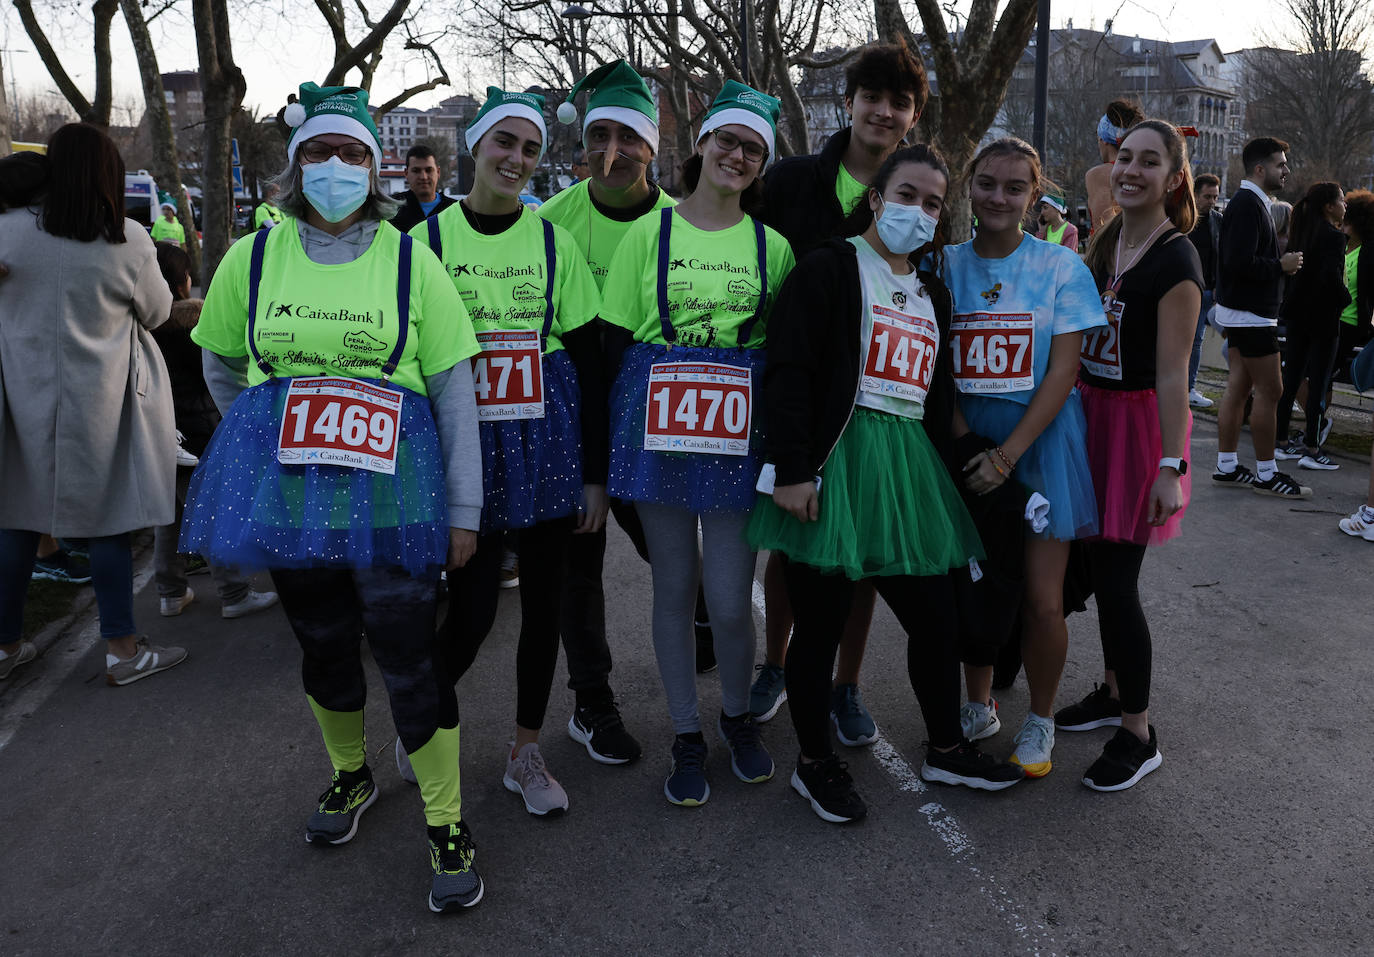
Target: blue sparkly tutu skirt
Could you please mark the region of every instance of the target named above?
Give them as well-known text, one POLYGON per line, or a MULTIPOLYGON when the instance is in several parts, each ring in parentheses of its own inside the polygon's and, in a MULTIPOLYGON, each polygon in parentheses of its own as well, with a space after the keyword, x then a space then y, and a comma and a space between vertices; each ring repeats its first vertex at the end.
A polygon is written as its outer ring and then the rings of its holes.
POLYGON ((544 521, 570 515, 581 507, 583 494, 581 471, 580 392, 575 368, 565 349, 542 355, 542 371, 545 406, 543 418, 479 422, 483 467, 483 505, 480 528, 483 533, 528 527, 544 521))
MULTIPOLYGON (((1079 392, 1075 387, 1057 415, 1024 453, 1011 476, 1030 492, 1038 492, 1049 501, 1049 527, 1039 536, 1065 541, 1092 536, 1098 533, 1098 511, 1087 453, 1086 421, 1079 392)), ((959 395, 959 405, 972 431, 1000 444, 1005 441, 1025 414, 1027 405, 996 396, 959 395)))
POLYGON ((764 350, 676 346, 671 349, 661 344, 636 343, 627 350, 611 396, 610 474, 607 492, 614 498, 676 506, 693 512, 750 511, 756 501, 755 485, 763 464, 762 376, 766 355, 764 350), (752 414, 748 455, 686 453, 644 449, 649 370, 654 363, 665 362, 713 362, 748 367, 751 371, 752 414))
POLYGON ((216 430, 190 481, 180 536, 181 549, 201 554, 213 563, 254 568, 399 567, 417 578, 437 573, 446 560, 448 541, 445 471, 428 398, 391 382, 388 387, 403 393, 395 473, 390 475, 357 468, 327 464, 285 465, 277 460, 277 448, 289 379, 273 379, 242 391, 216 430))

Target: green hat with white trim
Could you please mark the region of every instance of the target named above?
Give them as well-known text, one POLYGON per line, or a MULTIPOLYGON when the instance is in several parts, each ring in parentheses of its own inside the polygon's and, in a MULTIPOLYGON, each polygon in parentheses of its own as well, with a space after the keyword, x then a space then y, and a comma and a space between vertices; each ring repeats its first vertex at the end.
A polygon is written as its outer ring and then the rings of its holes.
POLYGON ((609 120, 623 124, 633 130, 650 145, 656 155, 659 146, 658 112, 650 91, 644 80, 625 60, 621 59, 605 65, 585 76, 570 90, 567 100, 558 107, 557 115, 560 123, 569 124, 575 123, 577 112, 573 100, 581 91, 588 94, 586 105, 587 110, 582 126, 584 139, 588 126, 599 120, 609 120))
POLYGON ((724 126, 746 126, 761 136, 768 149, 768 157, 772 160, 774 141, 777 137, 778 112, 783 103, 777 97, 762 93, 735 80, 727 80, 701 122, 701 131, 697 135, 698 144, 709 133, 724 126))
POLYGON ((547 147, 548 133, 544 118, 545 98, 540 94, 529 92, 509 92, 490 85, 487 89, 487 99, 465 132, 465 142, 470 152, 487 131, 499 121, 508 117, 516 117, 528 120, 536 125, 541 135, 541 158, 547 147))
POLYGON ((1067 214, 1067 206, 1064 198, 1061 194, 1047 193, 1041 197, 1040 202, 1050 206, 1055 209, 1062 215, 1067 214))
POLYGON ((300 85, 298 102, 289 104, 283 112, 283 119, 292 129, 288 145, 288 156, 294 157, 298 146, 312 137, 329 133, 345 134, 356 138, 372 149, 374 168, 379 168, 382 148, 377 128, 368 110, 368 92, 358 87, 321 87, 311 81, 300 85))

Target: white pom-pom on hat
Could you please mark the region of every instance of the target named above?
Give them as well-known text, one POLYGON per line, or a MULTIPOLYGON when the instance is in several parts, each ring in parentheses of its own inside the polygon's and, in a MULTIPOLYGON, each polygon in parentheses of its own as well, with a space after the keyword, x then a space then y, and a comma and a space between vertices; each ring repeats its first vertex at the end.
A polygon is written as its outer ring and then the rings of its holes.
POLYGON ((306 111, 302 104, 298 102, 294 102, 287 105, 284 111, 283 116, 284 121, 292 128, 299 127, 306 119, 306 111))
POLYGON ((557 107, 556 116, 559 122, 566 125, 570 125, 576 122, 578 114, 575 105, 570 101, 565 101, 557 107))

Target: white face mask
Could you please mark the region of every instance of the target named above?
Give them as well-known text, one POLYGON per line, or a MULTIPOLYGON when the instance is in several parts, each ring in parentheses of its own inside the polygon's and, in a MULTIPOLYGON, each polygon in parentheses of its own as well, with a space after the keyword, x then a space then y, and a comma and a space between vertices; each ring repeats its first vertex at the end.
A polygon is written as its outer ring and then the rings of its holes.
POLYGON ((345 163, 337 156, 331 156, 326 162, 305 165, 302 169, 302 186, 304 194, 316 211, 328 222, 338 223, 361 207, 369 195, 371 166, 356 166, 345 163))
POLYGON ((890 252, 902 255, 909 254, 934 239, 938 220, 932 217, 917 205, 890 204, 880 198, 884 208, 877 220, 877 228, 879 237, 890 252))

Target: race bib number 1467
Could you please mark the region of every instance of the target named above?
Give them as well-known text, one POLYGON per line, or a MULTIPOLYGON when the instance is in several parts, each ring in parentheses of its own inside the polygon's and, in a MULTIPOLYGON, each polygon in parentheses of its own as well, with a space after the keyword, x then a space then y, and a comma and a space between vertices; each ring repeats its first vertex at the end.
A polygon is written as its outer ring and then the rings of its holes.
POLYGON ((1034 318, 1031 314, 978 312, 955 314, 951 330, 951 343, 954 377, 960 392, 974 394, 1001 394, 1034 389, 1034 318))

